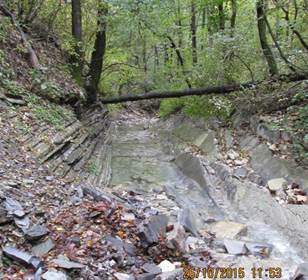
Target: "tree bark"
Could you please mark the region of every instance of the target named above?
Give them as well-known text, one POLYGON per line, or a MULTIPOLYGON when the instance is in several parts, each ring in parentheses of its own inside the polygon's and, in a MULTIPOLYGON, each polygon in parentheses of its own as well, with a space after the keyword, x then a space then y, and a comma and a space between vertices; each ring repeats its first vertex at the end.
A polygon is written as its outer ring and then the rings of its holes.
POLYGON ((198 62, 197 43, 197 34, 196 15, 196 8, 194 0, 192 0, 191 3, 191 37, 192 55, 192 59, 193 65, 196 65, 198 62))
POLYGON ((270 75, 273 76, 278 74, 278 70, 275 58, 269 45, 267 41, 266 33, 267 29, 266 26, 266 22, 265 5, 264 0, 257 0, 256 5, 257 17, 257 21, 259 36, 261 46, 263 53, 268 65, 270 75))
POLYGON ((283 53, 277 40, 275 37, 275 36, 267 19, 266 17, 265 20, 265 21, 268 28, 270 34, 275 45, 278 50, 281 57, 285 62, 290 69, 291 70, 294 72, 296 72, 296 70, 292 63, 291 63, 283 53))
POLYGON ((142 52, 143 58, 143 64, 144 72, 147 72, 148 68, 147 63, 147 43, 146 38, 144 35, 143 42, 143 48, 142 52))
POLYGON ((223 0, 219 5, 218 3, 219 19, 219 27, 220 31, 224 31, 225 29, 225 20, 223 0))
POLYGON ((71 5, 72 3, 72 35, 75 41, 74 44, 75 54, 71 55, 71 59, 73 66, 74 75, 76 76, 77 80, 81 81, 83 64, 82 40, 82 16, 81 5, 80 0, 72 0, 71 5))
POLYGON ((294 34, 296 35, 303 46, 308 52, 308 45, 305 41, 301 35, 297 30, 293 29, 294 34))
POLYGON ((231 0, 231 5, 232 13, 230 21, 230 26, 231 30, 230 35, 232 37, 234 37, 235 28, 236 24, 237 10, 237 0, 231 0))
POLYGON ((209 3, 206 7, 207 23, 208 39, 209 46, 212 47, 213 43, 213 29, 211 24, 213 23, 211 22, 212 16, 212 8, 210 4, 209 3))
MULTIPOLYGON (((175 52, 177 56, 179 62, 182 68, 183 74, 185 77, 185 67, 184 58, 182 56, 180 51, 177 47, 173 39, 169 36, 167 36, 167 38, 169 41, 171 45, 171 48, 174 49, 175 52)), ((189 88, 191 88, 192 87, 190 82, 188 78, 185 78, 185 80, 189 88)))
MULTIPOLYGON (((160 92, 161 91, 147 93, 138 95, 133 95, 129 94, 118 97, 107 98, 100 101, 104 104, 108 104, 121 103, 131 101, 135 101, 151 99, 157 99, 174 98, 188 96, 196 96, 216 94, 226 94, 237 91, 241 91, 244 89, 255 88, 259 84, 263 83, 264 81, 258 82, 250 82, 239 84, 234 84, 221 86, 217 86, 205 88, 189 89, 176 91, 160 92)), ((308 73, 303 73, 301 74, 297 74, 277 77, 277 78, 266 82, 279 81, 287 81, 287 82, 304 80, 308 78, 308 73)))
POLYGON ((107 26, 105 17, 107 16, 108 12, 106 5, 102 4, 98 9, 98 13, 97 30, 94 48, 91 58, 90 68, 87 79, 85 87, 87 91, 88 96, 87 100, 88 104, 92 104, 97 101, 97 97, 98 87, 102 70, 105 51, 106 51, 106 28, 107 26))

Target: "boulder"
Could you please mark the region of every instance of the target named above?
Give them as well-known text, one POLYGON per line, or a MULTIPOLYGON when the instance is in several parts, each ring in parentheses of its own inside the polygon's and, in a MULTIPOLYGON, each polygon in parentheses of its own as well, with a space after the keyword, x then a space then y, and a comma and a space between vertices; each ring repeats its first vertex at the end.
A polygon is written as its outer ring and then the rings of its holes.
POLYGON ((41 257, 45 255, 54 248, 55 244, 54 243, 51 239, 47 239, 47 240, 37 245, 32 248, 32 253, 36 256, 41 257))
POLYGON ((154 279, 156 280, 169 280, 182 279, 183 275, 183 269, 181 268, 177 269, 175 269, 175 270, 163 273, 159 275, 154 279))
POLYGON ((272 143, 278 143, 280 140, 280 132, 279 130, 275 130, 271 128, 269 124, 261 123, 260 123, 257 128, 257 132, 256 130, 257 135, 267 140, 272 143))
POLYGON ((168 217, 165 215, 157 215, 149 218, 149 222, 141 224, 139 227, 139 234, 138 234, 140 239, 143 244, 143 246, 147 247, 150 245, 159 241, 160 236, 164 236, 166 232, 166 228, 168 223, 168 217))
POLYGON ((303 263, 299 265, 292 280, 308 280, 308 263, 303 263))
POLYGON ((232 150, 231 150, 227 153, 227 157, 232 160, 234 160, 239 157, 239 155, 236 151, 232 150))
POLYGON ((42 275, 42 279, 47 280, 66 280, 68 279, 66 275, 62 272, 58 271, 54 269, 50 269, 42 275))
POLYGON ((7 215, 7 211, 4 209, 0 207, 0 225, 2 225, 10 222, 14 219, 13 218, 7 215))
POLYGON ((181 209, 181 210, 178 214, 178 223, 183 226, 185 230, 192 233, 193 235, 198 236, 198 231, 196 223, 196 218, 194 214, 189 208, 183 208, 185 209, 181 209))
POLYGON ((248 250, 250 254, 260 257, 264 258, 269 257, 270 254, 273 248, 272 244, 262 243, 246 242, 245 245, 248 250))
POLYGON ((245 246, 245 242, 236 240, 229 239, 225 239, 224 241, 224 245, 226 249, 226 250, 229 254, 236 255, 243 255, 247 254, 247 250, 245 246))
POLYGON ((186 240, 185 243, 185 251, 189 253, 191 251, 198 250, 196 249, 204 247, 206 245, 204 241, 202 239, 194 237, 189 236, 186 240))
POLYGON ((166 239, 167 245, 167 247, 171 249, 175 249, 181 252, 184 252, 185 250, 185 243, 186 233, 184 228, 181 224, 177 223, 176 222, 173 226, 173 230, 167 233, 166 239))
POLYGON ((136 249, 134 245, 130 243, 122 241, 121 239, 114 237, 110 235, 107 235, 105 239, 116 249, 119 251, 125 252, 129 255, 134 256, 135 254, 136 249))
POLYGON ((46 227, 42 225, 39 225, 37 224, 28 229, 24 231, 25 235, 25 238, 30 241, 34 241, 38 240, 43 237, 47 235, 48 233, 48 231, 46 227))
POLYGON ((268 186, 270 190, 270 191, 275 192, 277 192, 284 189, 287 186, 288 182, 283 178, 275 178, 277 179, 272 179, 268 181, 268 186))
POLYGON ((239 179, 243 179, 246 178, 247 174, 248 174, 248 170, 244 167, 239 167, 235 169, 233 173, 233 176, 239 179))
POLYGON ((162 271, 162 269, 155 264, 153 263, 145 263, 142 267, 143 270, 147 273, 152 274, 156 274, 156 275, 161 273, 162 271))
POLYGON ((176 266, 174 264, 167 260, 165 260, 161 262, 158 266, 164 274, 164 272, 170 272, 175 270, 176 268, 176 266))
POLYGON ((19 202, 15 200, 8 197, 7 197, 4 203, 5 208, 9 214, 13 214, 15 216, 19 218, 22 218, 25 214, 23 208, 19 202))
POLYGON ((243 224, 229 221, 221 221, 216 223, 211 226, 210 231, 214 233, 218 239, 226 239, 224 238, 234 239, 238 237, 238 236, 245 235, 247 232, 247 226, 243 224))

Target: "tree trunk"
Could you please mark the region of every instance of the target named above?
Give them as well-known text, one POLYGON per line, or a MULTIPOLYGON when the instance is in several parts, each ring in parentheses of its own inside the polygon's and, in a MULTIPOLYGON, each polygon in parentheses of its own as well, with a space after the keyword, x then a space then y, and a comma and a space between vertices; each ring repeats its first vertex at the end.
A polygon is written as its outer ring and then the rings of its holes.
MULTIPOLYGON (((182 31, 182 27, 181 10, 181 1, 179 0, 177 2, 177 18, 178 18, 177 22, 178 32, 177 31, 178 35, 178 48, 180 48, 181 49, 183 44, 182 35, 183 37, 182 31)), ((179 59, 177 56, 177 64, 179 65, 181 64, 179 59)))
POLYGON ((94 48, 91 58, 90 68, 87 79, 85 88, 86 88, 88 95, 88 100, 87 100, 89 104, 95 103, 97 100, 98 87, 102 70, 105 51, 106 49, 106 29, 107 25, 106 22, 106 18, 108 11, 106 5, 102 4, 98 9, 98 13, 97 30, 94 48))
POLYGON ((75 53, 71 56, 71 60, 73 67, 73 74, 76 78, 77 80, 81 82, 82 78, 83 59, 82 44, 82 16, 81 5, 80 0, 72 0, 71 5, 72 3, 72 35, 75 41, 74 43, 74 47, 75 53))
MULTIPOLYGON (((173 39, 169 36, 167 36, 167 38, 169 41, 171 45, 171 48, 174 49, 174 50, 176 54, 180 64, 182 67, 183 74, 185 77, 185 67, 184 58, 182 56, 180 51, 177 47, 173 39)), ((191 88, 192 87, 190 82, 188 78, 185 78, 185 80, 189 88, 191 88)))
POLYGON ((230 26, 231 30, 230 35, 232 37, 234 37, 235 28, 236 24, 237 10, 237 0, 231 0, 231 5, 232 13, 230 21, 230 26))
MULTIPOLYGON (((225 94, 237 91, 241 91, 245 89, 255 88, 259 84, 263 83, 264 81, 258 82, 249 82, 241 84, 233 84, 221 86, 216 86, 205 88, 188 89, 175 91, 161 92, 151 92, 143 94, 135 95, 130 94, 117 97, 107 98, 102 100, 102 104, 110 104, 127 102, 132 101, 144 100, 153 99, 157 99, 174 98, 188 96, 198 96, 216 94, 225 94)), ((287 81, 287 82, 304 80, 308 78, 308 73, 303 73, 301 74, 292 75, 286 76, 280 76, 272 81, 287 81)), ((266 81, 266 83, 272 82, 270 81, 266 81)))
POLYGON ((285 62, 290 69, 291 70, 294 72, 296 72, 296 70, 292 63, 290 62, 284 54, 278 42, 278 41, 275 37, 270 25, 266 17, 265 20, 265 21, 270 34, 275 45, 278 50, 279 53, 281 57, 285 62))
POLYGON ((159 52, 158 47, 156 44, 154 47, 155 61, 155 63, 154 63, 156 67, 155 66, 155 70, 157 66, 158 68, 160 63, 159 56, 159 52))
POLYGON ((192 0, 191 3, 191 34, 192 52, 192 59, 193 65, 196 65, 198 62, 197 43, 197 34, 196 15, 196 8, 194 0, 192 0))
POLYGON ((257 21, 259 36, 261 46, 263 53, 268 65, 270 75, 273 76, 278 74, 278 70, 276 62, 274 56, 270 47, 267 41, 266 33, 267 29, 266 26, 266 22, 265 5, 264 0, 257 0, 256 5, 257 17, 257 21))
POLYGON ((219 17, 219 27, 220 31, 224 31, 225 29, 225 21, 224 8, 223 1, 218 5, 219 17))
POLYGON ((146 38, 144 35, 143 42, 143 51, 142 49, 143 57, 143 64, 144 72, 147 72, 148 69, 147 64, 147 43, 146 38))
POLYGON ((211 4, 208 4, 206 7, 207 23, 208 39, 209 46, 212 47, 213 43, 213 31, 211 19, 212 19, 212 14, 213 10, 212 9, 211 4))
POLYGON ((164 63, 166 66, 169 62, 169 58, 168 45, 166 42, 164 45, 164 63))

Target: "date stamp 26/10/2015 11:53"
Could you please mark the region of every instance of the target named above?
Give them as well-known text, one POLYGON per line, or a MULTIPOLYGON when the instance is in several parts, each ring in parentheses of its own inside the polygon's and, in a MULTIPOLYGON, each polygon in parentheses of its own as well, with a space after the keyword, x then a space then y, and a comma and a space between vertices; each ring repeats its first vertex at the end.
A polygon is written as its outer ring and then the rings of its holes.
POLYGON ((191 266, 183 266, 184 279, 191 280, 197 279, 201 277, 205 279, 264 279, 281 279, 283 275, 282 274, 282 268, 278 267, 270 267, 266 268, 258 267, 254 267, 248 270, 243 267, 232 268, 230 267, 226 268, 220 267, 196 268, 191 266))

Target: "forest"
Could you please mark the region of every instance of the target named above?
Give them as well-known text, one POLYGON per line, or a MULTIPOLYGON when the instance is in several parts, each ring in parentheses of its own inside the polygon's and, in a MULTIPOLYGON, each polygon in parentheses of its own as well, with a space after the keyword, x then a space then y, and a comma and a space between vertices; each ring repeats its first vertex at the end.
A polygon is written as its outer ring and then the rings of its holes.
MULTIPOLYGON (((241 89, 241 84, 257 82, 290 75, 301 76, 306 74, 308 45, 307 40, 307 1, 276 0, 244 1, 235 0, 147 1, 61 1, 9 1, 5 7, 16 14, 16 19, 24 29, 30 28, 38 34, 37 40, 49 40, 66 52, 69 59, 69 67, 79 84, 85 87, 88 94, 87 98, 90 103, 101 97, 140 93, 173 91, 194 88, 223 87, 217 91, 225 91, 224 86, 238 84, 233 90, 241 89)), ((175 108, 181 107, 189 113, 198 115, 204 106, 213 111, 222 109, 222 114, 227 114, 231 106, 228 99, 211 97, 202 99, 198 98, 178 99, 162 101, 161 108, 162 114, 167 114, 175 108)))

